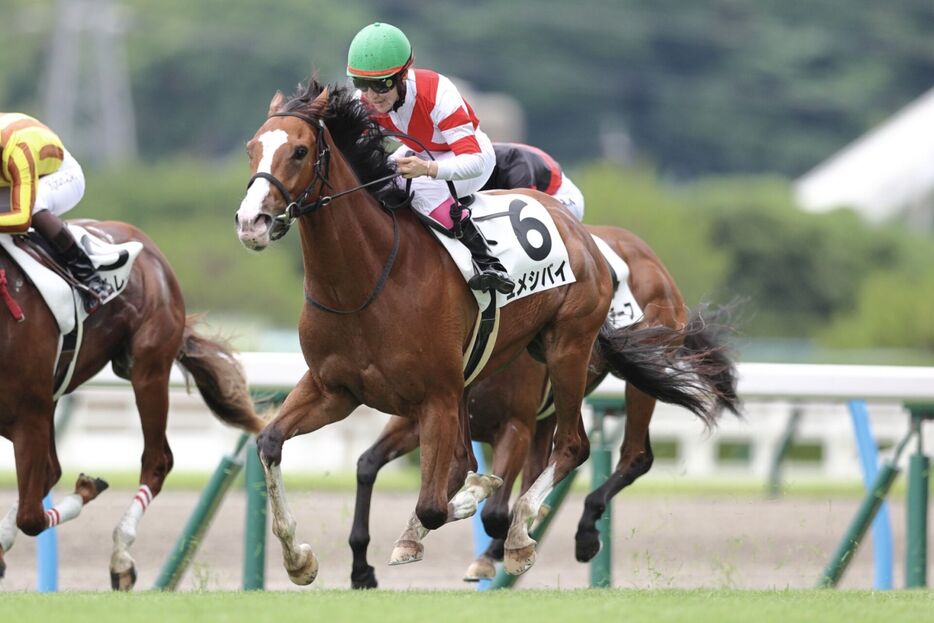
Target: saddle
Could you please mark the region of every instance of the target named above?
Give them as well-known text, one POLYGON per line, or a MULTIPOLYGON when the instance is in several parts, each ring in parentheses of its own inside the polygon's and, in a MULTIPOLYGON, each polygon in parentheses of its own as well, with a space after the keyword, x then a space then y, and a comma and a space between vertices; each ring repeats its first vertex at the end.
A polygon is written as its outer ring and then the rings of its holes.
MULTIPOLYGON (((91 294, 85 285, 77 281, 55 258, 56 254, 39 235, 32 232, 24 234, 0 234, 0 245, 21 269, 39 292, 57 322, 60 334, 55 372, 54 399, 58 399, 70 382, 83 336, 83 325, 88 316, 81 297, 91 294)), ((112 300, 124 290, 128 282, 133 262, 143 248, 143 244, 137 241, 115 244, 110 241, 108 234, 90 225, 86 227, 65 223, 100 275, 113 287, 113 293, 101 302, 102 305, 112 300)), ((20 322, 25 318, 5 289, 7 308, 20 322)))

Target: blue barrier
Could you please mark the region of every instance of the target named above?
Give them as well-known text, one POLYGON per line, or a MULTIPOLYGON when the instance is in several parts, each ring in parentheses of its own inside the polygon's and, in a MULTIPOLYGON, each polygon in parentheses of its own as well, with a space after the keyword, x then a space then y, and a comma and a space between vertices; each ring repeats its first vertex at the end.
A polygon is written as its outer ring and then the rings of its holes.
MULTIPOLYGON (((492 539, 487 534, 483 525, 481 517, 481 513, 485 504, 485 500, 479 504, 476 512, 472 519, 474 543, 474 554, 477 558, 486 551, 492 539)), ((472 442, 473 451, 477 461, 477 473, 482 474, 487 473, 483 448, 479 442, 472 442)), ((479 580, 477 590, 480 591, 488 590, 491 584, 491 580, 479 580)))
MULTIPOLYGON (((37 591, 41 593, 58 592, 58 554, 56 529, 52 527, 45 530, 37 536, 37 591)), ((46 510, 54 506, 51 492, 42 501, 46 510)))
MULTIPOLYGON (((875 567, 874 588, 882 590, 891 590, 893 586, 893 540, 888 505, 884 501, 872 525, 872 539, 875 567)), ((865 487, 869 490, 876 478, 878 470, 878 450, 870 426, 868 409, 864 400, 850 400, 848 404, 853 426, 865 487)))

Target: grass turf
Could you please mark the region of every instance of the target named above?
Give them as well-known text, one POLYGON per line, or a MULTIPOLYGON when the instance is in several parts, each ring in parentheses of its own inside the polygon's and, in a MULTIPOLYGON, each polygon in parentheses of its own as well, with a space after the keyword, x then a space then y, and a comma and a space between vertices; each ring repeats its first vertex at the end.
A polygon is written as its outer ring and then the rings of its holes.
POLYGON ((133 623, 145 621, 254 623, 259 620, 280 623, 317 621, 367 623, 410 623, 423 621, 472 622, 480 620, 578 623, 582 621, 670 622, 713 623, 743 622, 768 623, 880 621, 921 623, 934 621, 934 591, 894 591, 890 592, 811 590, 777 591, 588 589, 569 591, 516 590, 481 593, 466 591, 361 591, 309 589, 301 591, 240 593, 155 593, 117 594, 110 593, 4 594, 0 599, 5 621, 67 620, 71 623, 133 623))

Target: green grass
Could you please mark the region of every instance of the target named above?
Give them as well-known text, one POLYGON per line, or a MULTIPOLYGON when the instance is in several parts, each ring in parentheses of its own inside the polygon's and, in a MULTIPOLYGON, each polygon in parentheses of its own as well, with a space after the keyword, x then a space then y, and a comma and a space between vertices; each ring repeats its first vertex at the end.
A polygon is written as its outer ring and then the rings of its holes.
POLYGON ((68 621, 72 623, 133 623, 145 621, 254 623, 264 621, 279 623, 301 622, 408 623, 424 622, 531 621, 537 623, 594 621, 722 623, 792 623, 799 622, 846 623, 873 621, 924 623, 934 621, 934 591, 903 591, 885 592, 814 590, 770 591, 585 589, 570 591, 499 591, 485 594, 468 591, 382 591, 312 590, 299 591, 243 593, 158 593, 114 594, 110 593, 6 594, 0 597, 4 621, 68 621))
MULTIPOLYGON (((765 482, 753 479, 706 479, 674 478, 661 474, 651 474, 635 483, 627 492, 627 496, 652 496, 663 495, 686 496, 694 495, 761 496, 765 491, 765 482)), ((811 479, 793 479, 782 483, 782 494, 791 497, 819 497, 858 498, 865 494, 862 483, 856 480, 850 481, 811 479)), ((285 474, 286 488, 291 491, 353 491, 356 486, 356 474, 349 472, 285 474)), ((415 468, 402 470, 386 470, 380 473, 376 485, 376 491, 409 492, 419 490, 419 472, 415 468)), ((207 484, 210 474, 201 472, 172 472, 166 483, 164 491, 199 491, 207 484)), ((138 473, 134 471, 118 471, 93 474, 105 479, 114 490, 134 490, 138 485, 138 473)), ((11 470, 0 470, 0 489, 15 489, 15 473, 11 470)), ((890 499, 903 499, 905 492, 905 477, 899 477, 889 494, 890 499)), ((68 488, 76 480, 77 472, 66 471, 55 488, 60 491, 68 488)), ((572 490, 580 493, 590 491, 589 478, 578 477, 572 490)))

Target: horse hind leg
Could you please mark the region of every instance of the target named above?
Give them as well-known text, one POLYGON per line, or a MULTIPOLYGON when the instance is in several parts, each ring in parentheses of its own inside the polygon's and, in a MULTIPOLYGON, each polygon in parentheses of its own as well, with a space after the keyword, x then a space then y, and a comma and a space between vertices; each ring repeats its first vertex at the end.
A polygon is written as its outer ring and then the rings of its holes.
MULTIPOLYGON (((553 441, 556 417, 552 416, 545 419, 535 421, 534 435, 522 467, 522 484, 520 495, 525 493, 531 485, 541 474, 549 460, 553 441)), ((476 581, 495 578, 496 572, 495 563, 504 561, 504 546, 512 514, 508 514, 505 528, 502 533, 492 534, 486 520, 484 522, 487 531, 493 538, 485 552, 476 558, 465 573, 465 581, 476 581)), ((508 498, 512 491, 512 481, 508 481, 490 500, 502 497, 508 504, 508 498)), ((483 510, 485 516, 490 505, 489 501, 483 510)), ((536 519, 541 519, 542 511, 536 519)), ((495 457, 499 450, 494 450, 495 457)))
POLYGON ((137 579, 135 561, 129 550, 137 538, 139 523, 155 496, 160 492, 166 477, 172 468, 173 456, 165 436, 169 400, 168 389, 172 358, 159 356, 159 350, 153 351, 147 349, 135 354, 133 367, 130 372, 130 379, 134 390, 135 400, 143 434, 144 446, 141 462, 140 485, 113 531, 113 545, 109 568, 112 590, 129 591, 134 587, 137 579))
POLYGON ((575 535, 575 557, 580 562, 590 561, 599 551, 601 544, 596 523, 602 516, 610 500, 621 490, 649 471, 654 461, 649 436, 649 426, 656 402, 654 398, 629 385, 626 390, 626 429, 620 452, 620 458, 613 474, 603 484, 588 495, 585 501, 584 510, 575 535))
POLYGON ((353 555, 351 583, 353 589, 377 588, 375 569, 367 562, 367 550, 370 542, 369 521, 373 487, 378 472, 386 463, 415 449, 418 445, 418 425, 413 419, 396 416, 389 420, 375 443, 360 456, 357 465, 357 488, 353 523, 349 542, 353 555))
POLYGON ((545 337, 547 366, 552 383, 555 404, 556 426, 554 437, 554 448, 546 467, 524 495, 514 504, 512 520, 505 543, 504 568, 510 575, 520 575, 533 566, 535 561, 535 540, 529 535, 529 527, 538 516, 543 503, 551 490, 589 455, 589 442, 583 430, 580 410, 585 391, 590 350, 580 346, 592 344, 592 338, 588 339, 585 324, 571 325, 567 323, 562 327, 552 326, 545 337))

